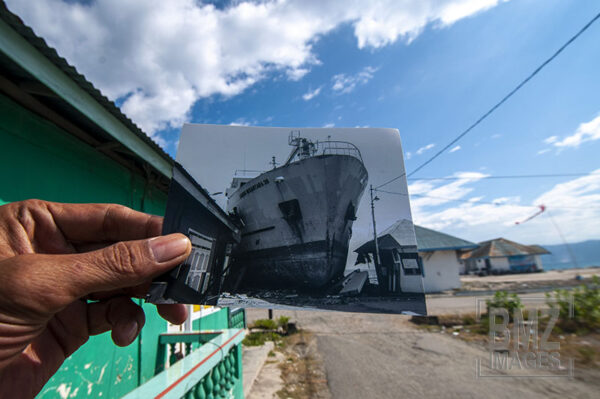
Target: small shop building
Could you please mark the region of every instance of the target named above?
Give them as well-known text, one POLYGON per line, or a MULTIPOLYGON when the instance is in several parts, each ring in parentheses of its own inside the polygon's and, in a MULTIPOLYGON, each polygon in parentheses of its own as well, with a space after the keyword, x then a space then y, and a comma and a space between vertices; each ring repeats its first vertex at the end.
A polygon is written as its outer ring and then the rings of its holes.
POLYGON ((405 219, 401 219, 378 235, 377 239, 379 258, 379 263, 377 260, 374 240, 368 241, 354 251, 358 254, 356 264, 373 264, 376 271, 376 278, 379 291, 384 295, 393 295, 403 293, 423 293, 422 266, 418 254, 413 225, 412 221, 405 219))
MULTIPOLYGON (((478 244, 430 229, 414 225, 409 219, 401 219, 378 235, 380 266, 376 266, 378 282, 390 292, 422 292, 426 293, 437 292, 461 287, 459 275, 462 267, 460 256, 462 251, 477 248, 478 244)), ((373 239, 355 250, 358 254, 357 263, 374 263, 375 246, 373 239)))

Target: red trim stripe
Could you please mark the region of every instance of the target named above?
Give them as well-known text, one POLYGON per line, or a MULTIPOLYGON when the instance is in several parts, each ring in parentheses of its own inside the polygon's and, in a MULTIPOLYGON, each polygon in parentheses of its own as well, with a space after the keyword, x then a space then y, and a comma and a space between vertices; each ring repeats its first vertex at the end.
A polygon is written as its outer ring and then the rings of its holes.
POLYGON ((214 351, 195 366, 189 371, 181 377, 159 394, 154 399, 158 399, 162 398, 177 385, 191 374, 196 370, 209 359, 214 355, 219 352, 231 341, 244 330, 240 330, 220 346, 214 351))

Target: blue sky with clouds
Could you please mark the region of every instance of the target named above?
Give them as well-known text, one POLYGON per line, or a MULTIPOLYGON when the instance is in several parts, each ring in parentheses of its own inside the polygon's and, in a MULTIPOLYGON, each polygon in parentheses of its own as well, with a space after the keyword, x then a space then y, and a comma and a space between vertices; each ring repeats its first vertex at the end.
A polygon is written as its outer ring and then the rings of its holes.
MULTIPOLYGON (((168 2, 132 0, 77 3, 51 0, 28 2, 9 0, 8 6, 114 101, 174 156, 180 128, 184 122, 270 126, 390 127, 399 129, 410 172, 483 114, 600 11, 600 4, 593 0, 448 0, 348 2, 324 1, 231 2, 214 5, 186 0, 168 2)), ((561 240, 546 214, 520 226, 513 224, 536 212, 536 205, 544 204, 569 241, 600 238, 600 190, 600 176, 510 180, 481 179, 487 175, 533 174, 591 172, 599 169, 600 135, 600 22, 596 23, 501 108, 448 151, 413 177, 458 177, 454 180, 410 180, 414 222, 476 241, 502 236, 524 242, 550 244, 561 240)), ((385 188, 394 192, 393 183, 385 188)))

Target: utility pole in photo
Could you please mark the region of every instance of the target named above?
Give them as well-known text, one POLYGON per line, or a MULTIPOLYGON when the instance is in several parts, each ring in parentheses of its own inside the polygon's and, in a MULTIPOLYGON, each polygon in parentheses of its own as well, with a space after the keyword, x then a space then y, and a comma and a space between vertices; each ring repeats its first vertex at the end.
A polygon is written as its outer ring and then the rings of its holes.
POLYGON ((374 207, 374 202, 379 200, 378 196, 373 197, 374 190, 372 185, 370 185, 370 200, 372 215, 373 233, 375 249, 374 264, 375 262, 376 270, 379 268, 380 264, 379 252, 377 238, 376 225, 374 207))

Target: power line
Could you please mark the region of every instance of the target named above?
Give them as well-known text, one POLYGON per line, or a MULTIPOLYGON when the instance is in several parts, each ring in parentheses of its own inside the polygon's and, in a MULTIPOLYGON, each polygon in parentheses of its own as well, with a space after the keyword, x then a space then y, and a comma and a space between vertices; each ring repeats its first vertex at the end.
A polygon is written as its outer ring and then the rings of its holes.
POLYGON ((449 143, 430 158, 407 175, 409 177, 424 167, 435 159, 458 141, 478 125, 512 96, 522 87, 532 79, 536 75, 548 64, 552 61, 568 46, 574 41, 596 21, 600 16, 599 12, 595 17, 590 20, 583 28, 572 37, 549 58, 537 68, 524 80, 520 83, 499 102, 495 105, 474 123, 449 143))
MULTIPOLYGON (((598 13, 582 28, 573 36, 550 57, 539 66, 526 78, 522 81, 511 91, 476 121, 440 150, 427 160, 421 164, 406 176, 410 177, 433 161, 477 126, 511 97, 560 54, 567 47, 573 42, 597 20, 600 18, 600 13, 598 13)), ((403 174, 374 188, 376 189, 382 187, 404 176, 406 173, 403 174)))
POLYGON ((387 181, 386 182, 375 187, 375 190, 377 190, 381 187, 385 186, 397 180, 406 175, 406 172, 405 172, 400 175, 394 178, 387 181))
POLYGON ((475 200, 468 200, 453 198, 435 196, 424 194, 412 194, 393 192, 384 190, 376 189, 375 191, 384 193, 404 196, 408 196, 424 198, 440 199, 441 200, 461 202, 470 203, 475 203, 488 204, 497 206, 504 205, 516 205, 526 207, 533 207, 531 208, 538 207, 532 205, 510 204, 506 204, 499 202, 495 202, 475 200))
MULTIPOLYGON (((434 196, 426 194, 411 194, 395 192, 385 190, 377 189, 373 190, 382 193, 411 197, 428 198, 443 200, 448 201, 481 204, 485 204, 497 206, 503 206, 510 205, 523 207, 538 208, 538 205, 530 205, 510 203, 506 203, 495 201, 467 200, 468 199, 450 198, 446 197, 434 196)), ((578 207, 560 206, 556 207, 551 205, 550 208, 555 209, 600 209, 600 207, 578 207)))
POLYGON ((407 180, 415 181, 420 180, 458 180, 475 179, 479 180, 486 179, 515 179, 538 178, 543 178, 566 177, 580 177, 587 176, 600 175, 600 173, 566 173, 562 174, 541 174, 519 175, 497 175, 477 177, 470 177, 466 176, 460 177, 453 176, 441 177, 431 177, 411 178, 407 178, 407 180))

